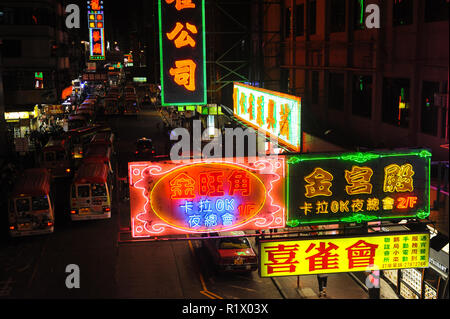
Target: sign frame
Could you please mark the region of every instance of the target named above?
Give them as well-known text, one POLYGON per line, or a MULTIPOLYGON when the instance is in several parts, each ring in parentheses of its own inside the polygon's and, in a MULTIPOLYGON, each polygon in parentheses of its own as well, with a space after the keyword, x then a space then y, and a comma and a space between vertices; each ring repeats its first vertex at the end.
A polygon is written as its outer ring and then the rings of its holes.
MULTIPOLYGON (((283 203, 285 196, 285 157, 273 157, 261 159, 250 160, 244 163, 238 159, 222 159, 192 160, 187 163, 179 163, 171 161, 163 162, 128 162, 128 169, 130 193, 130 214, 133 238, 182 234, 196 234, 237 230, 280 228, 285 227, 285 207, 283 203), (217 221, 225 215, 232 215, 232 222, 212 225, 197 225, 191 226, 191 217, 201 213, 200 202, 204 200, 211 202, 211 213, 216 215, 217 221), (229 174, 221 176, 222 194, 204 194, 206 186, 210 191, 210 183, 216 183, 219 179, 212 179, 208 174, 202 185, 201 178, 203 173, 220 172, 215 167, 223 168, 229 174), (231 192, 232 178, 236 172, 245 171, 252 191, 244 196, 240 190, 231 192), (180 194, 182 187, 192 188, 189 192, 190 197, 186 200, 173 194, 180 194), (223 210, 223 200, 227 206, 227 198, 233 208, 223 210), (222 200, 222 208, 220 214, 217 204, 217 200, 222 200), (189 179, 193 181, 190 187, 185 186, 189 179), (169 192, 170 196, 158 196, 169 192), (191 202, 189 212, 187 201, 191 202), (178 211, 172 207, 181 207, 178 211), (202 173, 197 175, 193 171, 202 173)), ((198 218, 206 222, 207 213, 198 218)))
MULTIPOLYGON (((301 112, 301 97, 296 96, 252 86, 239 82, 234 82, 233 91, 233 115, 238 119, 256 130, 263 130, 266 135, 267 136, 277 140, 279 144, 283 145, 292 151, 297 153, 301 151, 301 147, 303 142, 302 137, 301 112), (280 131, 278 128, 278 136, 273 134, 270 130, 260 126, 244 117, 239 113, 241 94, 237 90, 239 87, 248 90, 260 93, 263 97, 271 96, 277 99, 283 99, 297 104, 298 114, 294 114, 294 119, 290 118, 294 122, 293 126, 295 130, 295 133, 298 139, 296 144, 291 143, 280 137, 280 131), (295 127, 295 120, 298 124, 298 127, 295 127)), ((264 100, 264 121, 266 121, 265 110, 269 104, 264 100)), ((275 118, 280 114, 277 103, 275 118)), ((257 97, 254 98, 254 107, 257 108, 257 97)), ((290 111, 292 113, 292 107, 290 111)), ((265 127, 266 123, 263 124, 265 127)))
MULTIPOLYGON (((261 239, 258 248, 258 273, 261 278, 280 277, 297 276, 301 276, 315 274, 329 274, 344 273, 365 271, 369 269, 382 270, 391 270, 413 268, 426 268, 430 267, 430 263, 429 259, 431 247, 430 246, 430 233, 426 231, 399 231, 397 232, 378 232, 362 234, 342 235, 332 235, 310 236, 303 236, 295 238, 261 239), (407 266, 403 267, 382 267, 380 268, 378 264, 373 264, 374 267, 367 266, 365 269, 349 269, 345 271, 335 271, 327 269, 327 271, 316 272, 316 271, 301 274, 295 273, 286 275, 278 276, 263 275, 262 258, 263 258, 262 249, 265 243, 283 243, 308 242, 330 240, 336 240, 355 239, 355 242, 358 238, 365 239, 363 238, 379 237, 384 238, 389 237, 412 236, 416 236, 427 236, 427 241, 428 245, 426 248, 426 257, 424 261, 426 265, 418 267, 417 266, 411 267, 407 266)), ((385 250, 389 250, 392 248, 381 248, 385 250)), ((398 249, 402 251, 402 248, 398 249)), ((303 255, 304 251, 302 251, 303 255)))
MULTIPOLYGON (((286 188, 286 212, 287 210, 286 223, 287 227, 291 227, 315 225, 327 224, 348 223, 358 223, 371 221, 390 220, 413 219, 427 219, 431 212, 430 193, 431 152, 426 149, 412 149, 410 150, 378 151, 338 153, 305 154, 289 156, 287 161, 286 176, 287 183, 286 188), (417 156, 421 158, 425 158, 428 162, 425 168, 424 176, 425 180, 425 192, 424 197, 425 205, 424 209, 418 209, 415 214, 378 216, 368 214, 364 211, 359 214, 353 214, 341 217, 336 216, 331 218, 325 219, 310 220, 306 219, 302 221, 298 218, 295 219, 291 218, 292 214, 291 210, 292 204, 290 195, 291 189, 291 166, 300 163, 308 161, 334 160, 351 162, 354 166, 362 165, 374 159, 381 159, 389 157, 396 157, 413 156, 417 156)), ((330 211, 327 215, 333 214, 330 211)))

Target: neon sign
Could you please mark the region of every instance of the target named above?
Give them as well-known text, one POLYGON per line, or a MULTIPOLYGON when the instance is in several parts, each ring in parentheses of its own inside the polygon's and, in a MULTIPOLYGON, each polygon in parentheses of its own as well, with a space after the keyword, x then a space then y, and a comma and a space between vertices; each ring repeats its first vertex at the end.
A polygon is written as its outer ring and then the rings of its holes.
POLYGON ((301 143, 301 98, 277 92, 254 87, 244 84, 238 83, 234 83, 233 96, 234 116, 242 120, 249 125, 259 130, 263 130, 266 134, 274 138, 294 152, 299 152, 301 143))
POLYGON ((330 223, 357 222, 385 219, 389 220, 414 218, 423 219, 430 215, 430 163, 431 153, 426 150, 409 150, 403 151, 331 154, 308 154, 296 156, 291 156, 288 160, 287 177, 288 181, 287 194, 287 225, 293 227, 301 225, 330 223))
POLYGON ((158 0, 159 24, 160 57, 161 73, 161 101, 162 105, 173 105, 206 104, 206 69, 205 24, 205 9, 204 0, 158 0))
POLYGON ((285 168, 284 158, 266 158, 262 160, 256 159, 252 162, 236 163, 233 159, 193 161, 182 165, 172 162, 129 162, 130 194, 131 220, 133 237, 143 237, 173 234, 214 232, 234 230, 277 228, 285 227, 284 190, 284 176, 285 168))
POLYGON ((90 53, 89 60, 105 60, 105 48, 104 27, 104 23, 103 0, 89 0, 88 3, 88 23, 89 37, 90 53))
POLYGON ((364 271, 376 266, 379 270, 390 269, 415 268, 427 268, 429 264, 429 243, 430 237, 429 233, 397 233, 399 234, 361 236, 349 238, 324 237, 319 239, 290 240, 282 241, 260 241, 260 277, 275 277, 297 275, 306 275, 324 273, 337 273, 359 271, 364 271))

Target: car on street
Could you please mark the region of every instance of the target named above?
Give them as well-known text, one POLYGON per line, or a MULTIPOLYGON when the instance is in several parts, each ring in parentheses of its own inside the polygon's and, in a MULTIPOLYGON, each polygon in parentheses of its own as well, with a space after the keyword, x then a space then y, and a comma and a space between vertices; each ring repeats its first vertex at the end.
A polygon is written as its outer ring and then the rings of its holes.
POLYGON ((256 254, 249 240, 243 231, 230 231, 232 232, 210 233, 208 237, 220 237, 218 238, 212 238, 203 240, 204 247, 212 258, 215 268, 220 272, 245 272, 249 273, 253 271, 257 270, 258 266, 256 254))
POLYGON ((155 155, 155 151, 154 147, 153 142, 151 139, 143 137, 136 141, 135 158, 137 160, 152 160, 155 155))

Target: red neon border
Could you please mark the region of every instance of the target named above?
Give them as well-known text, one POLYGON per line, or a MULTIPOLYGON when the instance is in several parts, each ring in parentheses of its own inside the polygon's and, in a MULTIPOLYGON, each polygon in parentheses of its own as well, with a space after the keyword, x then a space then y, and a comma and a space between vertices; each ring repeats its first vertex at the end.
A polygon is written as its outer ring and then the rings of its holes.
POLYGON ((246 225, 252 223, 259 228, 281 228, 285 227, 285 207, 274 202, 273 194, 274 188, 274 184, 281 181, 281 177, 285 178, 285 161, 283 157, 272 158, 272 161, 264 159, 258 159, 251 163, 256 167, 251 167, 241 163, 224 160, 211 159, 197 160, 181 165, 176 165, 167 171, 163 171, 161 166, 155 163, 147 162, 129 163, 129 176, 130 188, 142 189, 142 196, 146 199, 143 207, 143 211, 134 216, 130 210, 132 233, 132 237, 138 238, 141 237, 149 237, 153 235, 161 235, 168 228, 175 230, 175 233, 205 233, 205 230, 200 231, 183 229, 163 222, 151 225, 143 218, 148 214, 147 207, 151 207, 149 196, 145 196, 146 188, 134 186, 144 179, 143 172, 147 169, 152 176, 158 176, 167 174, 176 169, 194 164, 215 163, 220 164, 224 163, 240 167, 240 168, 251 171, 255 174, 270 167, 270 174, 277 176, 269 181, 270 187, 267 193, 267 197, 270 198, 270 203, 266 200, 268 206, 276 208, 270 215, 272 217, 270 221, 265 217, 261 217, 257 215, 267 206, 264 204, 260 211, 252 218, 241 224, 223 228, 219 231, 229 231, 235 229, 241 229, 246 225), (133 176, 140 176, 139 180, 133 183, 133 176), (275 172, 281 168, 281 175, 275 172))

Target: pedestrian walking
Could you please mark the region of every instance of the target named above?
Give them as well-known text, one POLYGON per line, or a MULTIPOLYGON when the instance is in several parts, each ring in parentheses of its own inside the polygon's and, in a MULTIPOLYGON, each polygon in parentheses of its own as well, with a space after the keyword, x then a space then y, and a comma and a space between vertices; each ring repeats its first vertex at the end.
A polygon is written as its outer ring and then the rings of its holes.
POLYGON ((319 290, 319 298, 321 297, 325 297, 328 295, 326 294, 327 280, 328 276, 325 274, 319 274, 317 275, 319 290))

